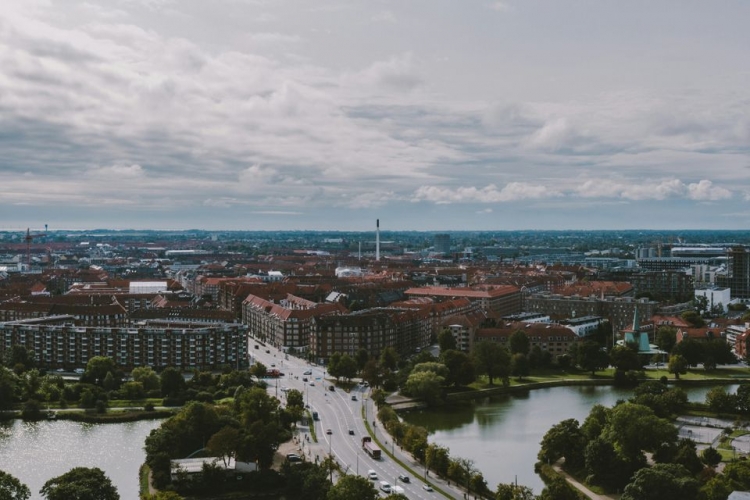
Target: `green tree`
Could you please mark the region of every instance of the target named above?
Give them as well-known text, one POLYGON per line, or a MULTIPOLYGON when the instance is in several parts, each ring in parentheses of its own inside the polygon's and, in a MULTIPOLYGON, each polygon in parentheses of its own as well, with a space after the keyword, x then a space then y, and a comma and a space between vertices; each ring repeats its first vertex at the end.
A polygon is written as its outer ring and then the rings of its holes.
POLYGON ((28 487, 10 474, 0 470, 0 500, 27 500, 30 496, 30 491, 28 487))
POLYGON ((652 467, 645 467, 638 471, 625 489, 621 500, 681 500, 697 498, 699 483, 683 466, 675 464, 657 464, 652 467))
POLYGON ((565 479, 555 474, 546 484, 546 486, 539 497, 539 500, 579 500, 580 498, 576 490, 571 486, 568 483, 565 479))
POLYGON ((375 388, 379 387, 381 385, 382 377, 381 371, 379 365, 375 359, 369 359, 365 364, 365 366, 362 371, 362 379, 367 382, 371 386, 375 388))
POLYGON ((597 342, 591 341, 585 341, 579 346, 577 356, 576 362, 584 371, 590 371, 592 376, 594 375, 596 371, 605 369, 609 364, 609 357, 606 352, 602 350, 601 346, 597 342))
POLYGON ((584 464, 584 449, 586 444, 586 440, 579 426, 579 422, 574 419, 565 419, 548 430, 542 439, 540 451, 538 453, 538 457, 540 461, 551 464, 563 457, 567 465, 574 469, 584 464))
POLYGON ((133 381, 141 383, 145 391, 160 390, 160 382, 159 375, 155 373, 151 367, 136 367, 131 372, 131 376, 133 381))
POLYGON ((440 348, 440 356, 442 357, 443 353, 450 350, 457 350, 457 343, 455 338, 450 330, 446 328, 441 331, 438 335, 438 344, 440 348))
POLYGON ((455 350, 448 350, 441 353, 441 357, 445 365, 448 369, 448 374, 446 378, 446 384, 455 386, 464 385, 468 385, 476 380, 475 368, 472 360, 470 356, 463 352, 455 350))
POLYGON ((352 357, 347 354, 344 354, 339 361, 337 367, 338 372, 338 376, 342 377, 349 381, 357 375, 358 370, 356 361, 352 357))
POLYGON ((370 359, 369 353, 365 348, 361 348, 357 350, 354 358, 357 364, 358 370, 361 371, 363 370, 366 364, 370 359))
POLYGON ((13 408, 13 403, 20 401, 21 385, 20 380, 17 374, 10 370, 0 366, 0 410, 9 410, 13 408))
POLYGON ((167 367, 162 372, 160 378, 160 387, 162 396, 167 397, 175 397, 182 393, 186 388, 186 382, 181 372, 173 367, 167 367))
POLYGON ((268 368, 262 362, 257 362, 251 366, 249 370, 251 374, 259 379, 265 378, 268 373, 268 368))
POLYGON ((668 365, 668 369, 669 373, 673 373, 675 375, 675 379, 679 379, 680 374, 684 374, 687 373, 688 362, 682 355, 676 354, 672 354, 669 359, 668 365))
POLYGON ((425 459, 427 467, 442 477, 446 477, 448 473, 448 469, 450 465, 450 460, 449 449, 447 448, 433 443, 428 445, 425 454, 425 459))
POLYGON ((681 341, 675 345, 671 352, 672 355, 677 354, 683 356, 690 366, 695 366, 703 362, 705 357, 705 352, 704 347, 701 342, 689 338, 681 341))
POLYGON ((47 500, 119 500, 120 497, 115 487, 101 469, 95 468, 77 467, 62 475, 48 480, 39 491, 47 500))
POLYGON ((525 377, 529 375, 530 369, 527 355, 521 353, 517 353, 512 355, 511 362, 511 374, 521 380, 525 377))
POLYGON ((33 352, 28 350, 24 345, 15 344, 5 351, 2 362, 7 367, 13 370, 18 374, 20 374, 37 366, 33 352))
POLYGON ((334 377, 338 380, 341 375, 339 369, 339 363, 343 355, 339 352, 335 352, 329 357, 326 369, 329 375, 334 377))
POLYGON ((585 458, 585 468, 590 482, 597 484, 612 490, 620 488, 626 483, 628 478, 622 473, 624 468, 621 460, 612 444, 600 437, 597 437, 587 444, 584 454, 585 458))
POLYGON ((214 456, 220 457, 226 468, 231 459, 235 457, 237 453, 237 446, 240 440, 240 432, 237 428, 229 426, 225 426, 211 436, 206 445, 207 450, 214 456))
POLYGON ((711 389, 706 395, 705 403, 713 412, 722 413, 730 413, 734 411, 736 407, 736 400, 735 396, 728 393, 726 388, 719 386, 711 389))
POLYGON ((721 454, 717 450, 711 446, 707 447, 709 448, 705 448, 701 454, 701 459, 703 463, 710 467, 715 467, 721 462, 722 458, 721 454))
POLYGON ((610 362, 617 370, 626 372, 633 370, 638 370, 642 368, 641 362, 638 357, 637 351, 628 346, 618 345, 611 349, 610 354, 610 362))
POLYGON ((335 485, 330 488, 327 495, 327 500, 350 500, 354 499, 361 500, 375 500, 379 497, 378 492, 372 485, 370 481, 361 476, 355 475, 343 475, 335 485))
POLYGON ((510 354, 506 348, 495 342, 484 340, 475 345, 472 355, 477 372, 488 376, 490 386, 492 385, 494 378, 498 377, 503 379, 507 378, 510 370, 510 354))
POLYGON ((414 372, 409 376, 404 389, 405 392, 413 397, 423 399, 429 405, 436 403, 441 399, 442 393, 441 387, 444 383, 444 379, 435 373, 430 371, 423 371, 419 372, 414 372))
POLYGON ((693 327, 696 328, 700 328, 705 326, 705 322, 697 311, 686 311, 681 314, 681 318, 693 327))
POLYGON ((396 351, 393 347, 386 347, 381 354, 380 362, 380 366, 391 371, 397 370, 399 357, 396 351))
POLYGON ((670 421, 657 417, 650 408, 632 403, 621 403, 610 410, 607 423, 603 431, 602 438, 609 440, 626 459, 633 459, 642 456, 642 451, 653 451, 663 443, 675 443, 677 436, 677 430, 670 421))
POLYGON ((511 354, 521 354, 528 355, 530 348, 530 342, 528 337, 526 333, 522 330, 517 330, 511 334, 508 341, 509 345, 509 349, 511 354))
POLYGON ((677 329, 673 327, 669 326, 662 326, 657 329, 655 338, 655 342, 658 348, 668 353, 673 349, 676 342, 676 337, 677 329))
POLYGON ((111 358, 103 356, 93 356, 88 362, 84 373, 81 378, 82 381, 92 383, 101 386, 103 386, 107 374, 111 374, 114 378, 115 364, 111 358))
POLYGON ((499 483, 496 490, 494 500, 535 500, 536 498, 531 489, 525 486, 512 483, 507 484, 499 483))

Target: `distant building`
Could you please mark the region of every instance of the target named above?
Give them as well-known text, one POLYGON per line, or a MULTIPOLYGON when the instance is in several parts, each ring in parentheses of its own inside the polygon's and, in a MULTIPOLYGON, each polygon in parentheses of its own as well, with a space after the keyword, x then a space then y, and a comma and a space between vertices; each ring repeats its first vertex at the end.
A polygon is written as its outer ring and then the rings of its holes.
POLYGON ((575 296, 567 297, 554 294, 543 293, 534 295, 525 299, 525 311, 547 314, 554 320, 583 316, 598 316, 607 319, 615 331, 620 330, 632 324, 632 320, 636 307, 641 317, 648 318, 654 315, 659 305, 658 303, 645 298, 637 299, 630 297, 607 297, 603 298, 590 296, 586 297, 575 296))
POLYGON ((450 234, 434 234, 434 249, 436 253, 448 254, 451 250, 451 239, 450 234))
POLYGON ((498 286, 476 287, 475 288, 461 287, 450 288, 446 287, 433 287, 410 288, 404 292, 408 297, 431 297, 437 300, 443 300, 455 298, 465 298, 472 302, 477 302, 482 310, 489 313, 494 313, 500 316, 521 313, 521 292, 518 287, 506 285, 498 286))
POLYGON ((718 286, 731 288, 731 298, 750 299, 750 253, 747 247, 733 247, 727 251, 727 272, 726 276, 717 276, 716 281, 718 286))
POLYGON ((726 313, 731 300, 731 291, 729 288, 709 287, 704 287, 700 288, 696 288, 694 292, 694 297, 706 297, 708 308, 711 309, 717 306, 721 306, 722 312, 726 313))
POLYGON ((496 328, 484 328, 477 330, 474 341, 479 342, 483 340, 495 342, 508 346, 509 339, 512 334, 520 330, 524 332, 528 338, 531 347, 539 346, 541 350, 550 352, 554 357, 567 353, 571 345, 578 340, 578 337, 569 327, 557 324, 529 323, 516 322, 518 323, 508 323, 496 328))

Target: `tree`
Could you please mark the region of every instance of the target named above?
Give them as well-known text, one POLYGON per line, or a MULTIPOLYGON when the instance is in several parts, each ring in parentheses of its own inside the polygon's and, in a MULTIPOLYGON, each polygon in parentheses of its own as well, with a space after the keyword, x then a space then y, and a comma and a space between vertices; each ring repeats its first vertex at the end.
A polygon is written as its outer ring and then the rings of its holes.
POLYGON ((600 485, 608 489, 614 489, 622 487, 627 481, 627 477, 622 474, 624 468, 618 455, 612 444, 600 437, 597 437, 589 442, 584 452, 585 460, 585 467, 590 482, 600 485))
POLYGON ((107 374, 111 374, 114 378, 115 365, 114 362, 111 358, 103 356, 93 356, 88 362, 84 373, 81 378, 82 381, 89 382, 101 386, 103 386, 107 374))
POLYGON ((499 377, 504 379, 508 377, 510 366, 510 354, 506 348, 495 342, 484 340, 478 343, 474 346, 473 355, 474 363, 478 373, 487 375, 491 386, 495 377, 499 377))
POLYGON ((468 385, 476 380, 475 368, 472 360, 470 356, 463 352, 455 350, 448 350, 441 353, 441 357, 445 365, 448 369, 448 374, 446 378, 446 384, 455 386, 462 385, 468 385))
POLYGON ((598 343, 591 341, 586 341, 579 345, 576 362, 584 371, 590 371, 592 376, 594 375, 596 371, 605 369, 609 364, 609 357, 605 351, 603 351, 598 343))
POLYGON ((354 358, 357 364, 358 370, 361 371, 364 369, 366 363, 369 361, 370 357, 369 352, 363 348, 359 348, 355 354, 354 358))
POLYGON ((160 380, 158 376, 151 367, 136 367, 131 372, 131 376, 135 382, 139 382, 142 384, 144 391, 160 390, 160 380))
POLYGON ((237 428, 229 426, 225 426, 211 436, 206 445, 207 450, 211 453, 211 456, 217 456, 221 458, 225 466, 228 466, 229 461, 236 456, 237 448, 240 438, 240 432, 237 428))
POLYGON ((525 354, 521 353, 517 353, 512 356, 511 361, 511 374, 521 380, 529 374, 530 370, 529 365, 528 358, 525 354))
POLYGON ((734 411, 736 407, 736 400, 735 396, 728 393, 725 387, 713 387, 706 395, 705 403, 713 412, 722 413, 730 413, 734 411))
POLYGON ((380 363, 381 367, 389 370, 394 371, 397 369, 399 357, 396 351, 393 347, 386 347, 381 354, 380 363))
POLYGON ((680 374, 684 374, 687 373, 687 368, 688 364, 686 359, 682 356, 678 354, 672 354, 669 359, 668 365, 668 369, 669 373, 673 373, 675 375, 675 379, 679 379, 680 374))
POLYGON ((675 345, 671 352, 672 355, 677 354, 683 356, 690 366, 695 366, 704 361, 705 355, 705 351, 703 345, 699 342, 690 338, 681 341, 675 345))
POLYGON ((698 328, 705 326, 705 322, 697 311, 686 311, 681 314, 681 318, 693 327, 698 328))
POLYGON ((375 359, 371 359, 366 362, 364 367, 362 371, 362 379, 367 382, 371 386, 375 388, 380 386, 382 378, 380 368, 376 360, 375 359))
POLYGON ((621 403, 610 410, 607 424, 603 430, 602 437, 612 443, 621 453, 627 459, 631 460, 642 456, 642 451, 653 451, 663 443, 675 443, 677 436, 677 430, 672 423, 665 419, 657 417, 651 409, 645 406, 629 403, 621 403))
POLYGON ((455 338, 450 330, 446 328, 441 331, 438 335, 438 342, 440 349, 440 356, 442 357, 443 353, 450 350, 457 350, 457 343, 455 338))
POLYGON ((349 500, 353 499, 362 500, 375 500, 379 497, 378 492, 372 485, 370 481, 362 476, 354 475, 343 475, 338 481, 327 493, 326 500, 349 500))
POLYGON ((167 397, 175 397, 182 393, 186 388, 186 382, 180 371, 173 367, 167 367, 162 372, 160 378, 160 387, 162 396, 167 397))
POLYGON ((257 362, 251 366, 249 370, 251 374, 259 379, 265 378, 268 372, 268 368, 262 362, 257 362))
POLYGON ((547 483, 538 500, 579 500, 579 496, 577 492, 565 479, 558 475, 554 475, 547 483))
POLYGON ((530 342, 528 337, 523 330, 517 330, 511 334, 508 341, 509 345, 509 349, 511 354, 518 354, 518 353, 526 355, 529 353, 530 347, 530 342))
POLYGON ((567 465, 573 468, 580 467, 584 462, 584 449, 586 440, 579 426, 579 422, 574 419, 566 419, 552 427, 543 437, 538 455, 539 460, 548 463, 555 463, 559 458, 564 458, 567 465))
POLYGON ((717 450, 711 446, 707 447, 709 448, 705 448, 701 454, 701 459, 703 463, 710 467, 715 467, 721 462, 722 458, 721 454, 717 450))
POLYGON ((621 500, 680 500, 696 498, 698 491, 698 481, 692 477, 689 471, 679 464, 657 464, 652 467, 646 467, 638 471, 625 489, 621 500))
POLYGON ((531 489, 525 486, 512 483, 506 484, 498 483, 495 495, 495 500, 535 500, 536 498, 531 489))
POLYGON ((450 460, 449 449, 447 448, 433 443, 428 445, 425 454, 426 466, 440 476, 443 477, 447 476, 449 465, 450 467, 450 460))
POLYGON ((669 326, 662 326, 657 329, 655 340, 655 342, 658 348, 666 352, 671 352, 676 342, 676 337, 677 329, 673 327, 669 326))
POLYGON ((5 366, 16 371, 17 375, 35 367, 36 363, 33 351, 28 351, 24 345, 15 344, 6 350, 2 361, 5 366))
POLYGON ((0 499, 5 500, 27 500, 30 496, 30 491, 28 487, 10 474, 0 470, 0 499))
POLYGON ((334 377, 338 380, 340 376, 339 367, 339 363, 343 355, 339 352, 334 352, 329 358, 326 367, 328 374, 334 377))
POLYGON ((115 487, 101 469, 95 468, 77 467, 62 475, 48 480, 39 491, 47 500, 119 500, 120 497, 115 487))
POLYGON ((420 371, 411 373, 404 387, 404 392, 416 398, 423 399, 428 405, 436 403, 441 399, 442 391, 441 387, 444 382, 444 378, 431 371, 420 371))
POLYGON ((338 372, 338 376, 344 377, 348 382, 357 375, 358 370, 357 366, 357 362, 352 357, 347 354, 344 354, 339 361, 337 367, 338 372))
POLYGON ((611 349, 610 354, 610 363, 619 371, 626 372, 632 370, 638 370, 642 368, 641 362, 638 357, 637 351, 628 346, 618 345, 611 349))
POLYGON ((0 410, 8 410, 13 408, 13 404, 19 400, 21 390, 20 387, 20 380, 17 374, 10 370, 0 366, 0 410))

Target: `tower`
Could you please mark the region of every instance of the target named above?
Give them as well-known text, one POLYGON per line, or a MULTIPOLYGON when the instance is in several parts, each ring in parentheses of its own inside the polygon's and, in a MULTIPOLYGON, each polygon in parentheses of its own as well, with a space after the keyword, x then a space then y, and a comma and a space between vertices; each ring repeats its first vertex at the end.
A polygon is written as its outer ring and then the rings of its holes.
POLYGON ((379 223, 379 219, 377 219, 376 222, 376 249, 375 260, 379 262, 380 260, 380 244, 379 223))

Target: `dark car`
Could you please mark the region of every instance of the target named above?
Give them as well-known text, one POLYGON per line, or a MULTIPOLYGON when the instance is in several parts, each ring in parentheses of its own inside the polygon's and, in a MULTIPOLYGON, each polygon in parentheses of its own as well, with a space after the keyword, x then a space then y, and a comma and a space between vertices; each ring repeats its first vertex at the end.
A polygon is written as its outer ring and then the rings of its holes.
POLYGON ((348 435, 354 435, 355 433, 353 429, 349 429, 348 433, 350 434, 348 435))
POLYGON ((332 431, 330 428, 326 430, 326 434, 329 435, 333 434, 332 433, 332 431))

